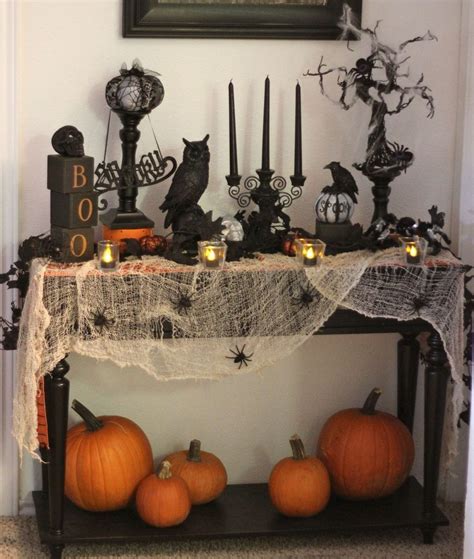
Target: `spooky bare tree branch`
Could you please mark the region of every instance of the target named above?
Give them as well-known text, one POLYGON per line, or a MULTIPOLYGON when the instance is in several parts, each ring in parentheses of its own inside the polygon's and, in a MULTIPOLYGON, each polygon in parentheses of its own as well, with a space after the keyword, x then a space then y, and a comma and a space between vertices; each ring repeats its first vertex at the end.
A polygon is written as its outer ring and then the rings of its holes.
POLYGON ((395 48, 381 42, 377 34, 381 20, 377 21, 373 29, 359 27, 353 19, 350 7, 345 4, 340 24, 343 40, 352 37, 360 38, 367 37, 370 42, 370 54, 365 58, 356 59, 354 67, 348 69, 344 66, 328 67, 322 56, 315 72, 307 71, 305 76, 318 77, 321 93, 344 110, 348 110, 359 100, 371 108, 371 115, 365 163, 354 165, 368 176, 394 176, 413 163, 414 156, 404 145, 386 140, 385 117, 398 114, 409 107, 417 99, 425 100, 427 108, 427 118, 433 118, 435 111, 434 100, 430 88, 424 84, 424 74, 414 83, 401 84, 400 79, 409 80, 409 69, 405 67, 411 57, 402 53, 407 46, 417 42, 437 40, 436 36, 429 31, 423 35, 408 39, 395 48), (326 86, 331 75, 335 76, 335 84, 340 90, 339 98, 335 98, 328 93, 326 86), (387 102, 392 100, 398 98, 393 108, 389 108, 387 102))

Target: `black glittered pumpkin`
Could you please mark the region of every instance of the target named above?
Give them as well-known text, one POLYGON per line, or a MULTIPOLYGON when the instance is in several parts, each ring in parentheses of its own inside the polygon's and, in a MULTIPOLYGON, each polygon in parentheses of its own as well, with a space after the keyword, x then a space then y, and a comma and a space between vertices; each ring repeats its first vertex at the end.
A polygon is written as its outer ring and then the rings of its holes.
POLYGON ((164 236, 158 235, 151 236, 145 236, 140 239, 140 243, 142 254, 147 255, 155 255, 162 256, 165 252, 167 248, 168 244, 167 240, 164 236))
POLYGON ((135 60, 130 70, 124 65, 120 71, 120 75, 115 77, 107 83, 105 94, 107 104, 114 110, 134 113, 138 112, 143 113, 148 113, 158 106, 162 102, 164 95, 164 88, 156 73, 143 69, 139 61, 135 60))

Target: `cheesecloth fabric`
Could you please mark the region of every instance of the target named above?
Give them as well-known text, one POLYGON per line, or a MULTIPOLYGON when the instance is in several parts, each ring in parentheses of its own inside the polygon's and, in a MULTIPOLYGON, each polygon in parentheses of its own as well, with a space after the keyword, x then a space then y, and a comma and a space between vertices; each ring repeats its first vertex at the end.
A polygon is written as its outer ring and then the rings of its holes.
POLYGON ((218 379, 226 376, 258 371, 279 361, 292 352, 320 328, 340 305, 370 317, 384 317, 405 321, 420 317, 431 324, 441 335, 449 362, 453 382, 445 431, 445 464, 449 464, 457 451, 457 419, 462 406, 463 328, 463 265, 448 252, 429 258, 423 267, 403 265, 400 248, 376 253, 362 251, 325 258, 317 268, 301 268, 295 260, 282 255, 260 255, 255 259, 226 264, 222 270, 207 271, 199 266, 183 266, 158 257, 121 263, 117 272, 99 272, 95 261, 75 265, 55 264, 39 259, 32 264, 31 280, 22 315, 18 348, 18 382, 14 408, 14 434, 20 446, 35 454, 38 448, 36 399, 39 380, 70 352, 111 360, 118 365, 139 367, 160 381, 179 379, 218 379))

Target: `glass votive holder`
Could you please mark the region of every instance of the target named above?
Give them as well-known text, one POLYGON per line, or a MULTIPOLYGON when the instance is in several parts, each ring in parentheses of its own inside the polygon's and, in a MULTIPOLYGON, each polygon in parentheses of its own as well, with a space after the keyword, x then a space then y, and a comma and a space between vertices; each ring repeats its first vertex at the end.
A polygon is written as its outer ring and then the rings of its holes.
POLYGON ((320 263, 324 256, 326 245, 325 243, 318 239, 299 238, 295 240, 296 257, 300 264, 306 267, 315 266, 320 263))
POLYGON ((117 269, 119 262, 119 244, 117 241, 103 240, 98 242, 98 266, 100 270, 106 272, 110 271, 114 271, 117 269))
POLYGON ((416 265, 423 266, 428 244, 426 240, 417 236, 412 237, 401 237, 400 240, 405 261, 406 265, 416 265))
POLYGON ((207 269, 218 269, 223 267, 226 258, 227 246, 224 241, 199 241, 198 243, 199 259, 202 266, 207 269))

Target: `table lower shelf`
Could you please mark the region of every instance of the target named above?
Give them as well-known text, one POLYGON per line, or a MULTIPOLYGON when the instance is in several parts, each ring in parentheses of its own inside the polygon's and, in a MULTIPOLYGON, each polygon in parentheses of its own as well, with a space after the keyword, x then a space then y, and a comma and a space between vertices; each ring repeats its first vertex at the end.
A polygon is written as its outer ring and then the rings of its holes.
POLYGON ((84 543, 162 540, 171 539, 216 538, 247 536, 305 534, 323 532, 356 532, 361 530, 409 527, 416 527, 428 529, 450 524, 445 515, 438 509, 428 518, 423 515, 423 487, 411 476, 400 490, 390 497, 372 501, 354 502, 333 499, 325 510, 317 516, 303 519, 290 519, 279 514, 271 505, 266 484, 230 485, 216 502, 193 508, 187 520, 180 526, 163 529, 149 527, 131 510, 103 513, 92 513, 81 510, 66 500, 64 527, 64 535, 54 536, 48 533, 48 500, 46 495, 39 491, 33 494, 41 543, 84 543))

